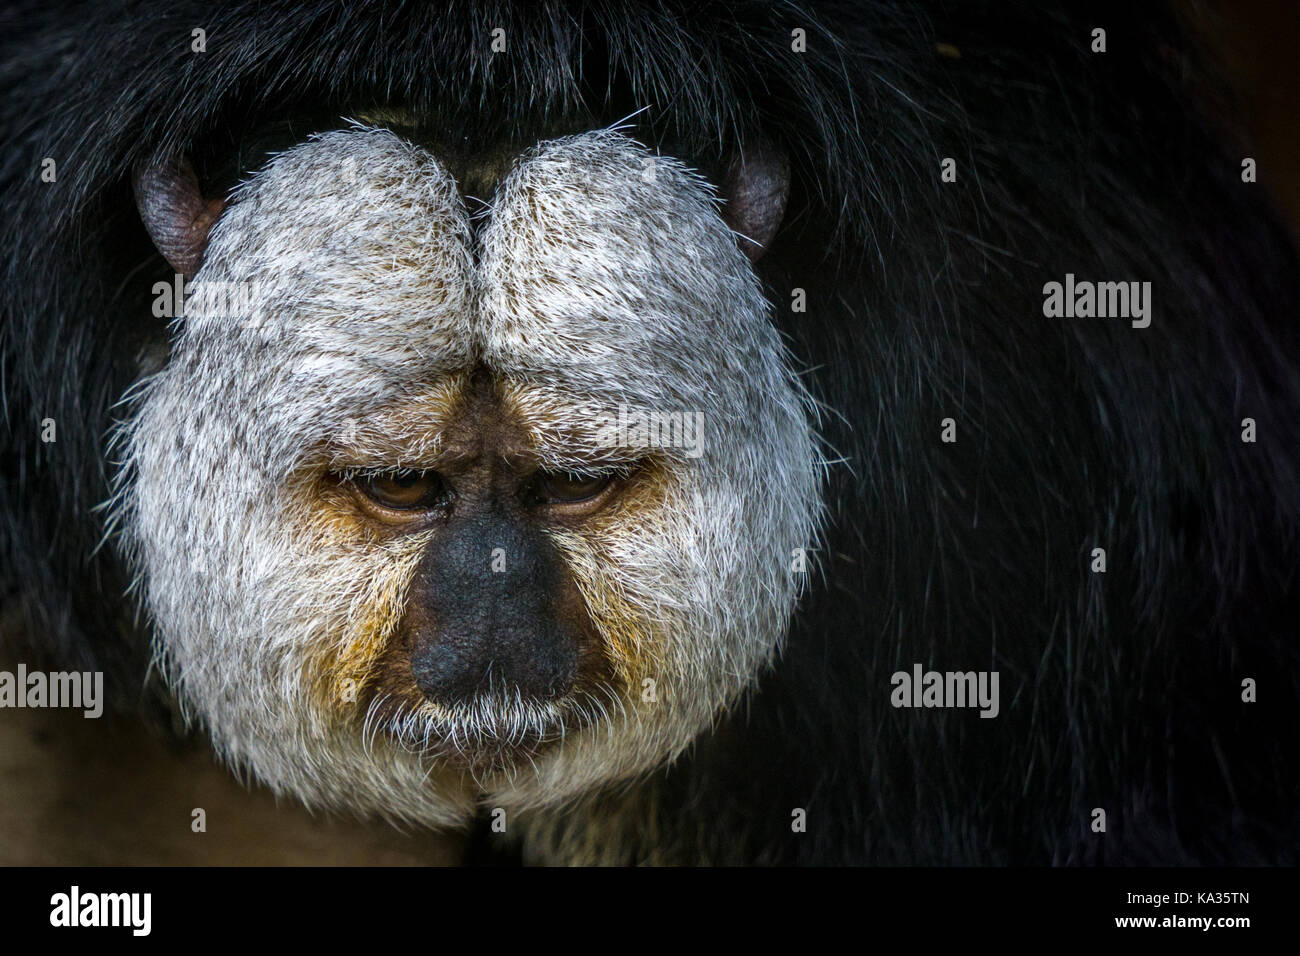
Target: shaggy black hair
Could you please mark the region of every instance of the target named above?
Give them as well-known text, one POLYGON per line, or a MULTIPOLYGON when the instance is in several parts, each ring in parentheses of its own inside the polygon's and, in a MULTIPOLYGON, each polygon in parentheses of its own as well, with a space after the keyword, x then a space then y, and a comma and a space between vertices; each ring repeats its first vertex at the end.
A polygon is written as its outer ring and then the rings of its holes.
POLYGON ((364 112, 399 107, 437 141, 524 147, 540 138, 628 118, 638 138, 709 171, 758 131, 790 152, 793 184, 785 223, 759 268, 780 325, 825 410, 821 432, 838 457, 829 485, 830 527, 814 580, 778 665, 739 709, 664 773, 595 798, 595 812, 625 827, 619 851, 627 861, 966 863, 1246 863, 1300 860, 1300 673, 1297 541, 1300 513, 1300 355, 1296 255, 1226 132, 1198 108, 1220 92, 1180 23, 1154 4, 1023 2, 655 3, 343 3, 39 2, 12 5, 0 23, 3 446, 0 463, 0 577, 11 626, 59 666, 107 670, 124 708, 146 702, 148 643, 122 595, 127 584, 94 508, 108 496, 105 439, 114 403, 139 375, 142 356, 166 355, 166 324, 150 314, 151 284, 171 272, 152 248, 131 199, 133 164, 185 148, 214 196, 278 149, 364 112), (918 663, 939 670, 998 670, 1002 713, 892 708, 890 674, 918 663), (1043 285, 1070 273, 1087 280, 1152 282, 1153 323, 1043 317, 1043 285), (1259 703, 1242 703, 1242 679, 1258 680, 1259 703), (1107 810, 1107 833, 1091 832, 1092 808, 1107 810), (1094 547, 1107 550, 1107 573, 1089 570, 1094 547), (1091 52, 1093 27, 1107 30, 1107 52, 1091 52), (942 419, 955 419, 957 443, 940 442, 942 419), (190 51, 193 28, 206 30, 207 53, 190 51), (940 181, 943 158, 956 159, 957 182, 940 181), (40 181, 43 158, 57 161, 57 182, 40 181), (1241 441, 1243 418, 1257 422, 1258 442, 1241 441), (501 27, 509 49, 493 55, 491 30, 501 27), (794 288, 806 290, 807 312, 791 311, 794 288), (807 811, 807 833, 791 832, 796 808, 807 811), (45 418, 56 421, 57 442, 40 441, 45 418), (806 53, 791 50, 794 29, 806 31, 806 53))

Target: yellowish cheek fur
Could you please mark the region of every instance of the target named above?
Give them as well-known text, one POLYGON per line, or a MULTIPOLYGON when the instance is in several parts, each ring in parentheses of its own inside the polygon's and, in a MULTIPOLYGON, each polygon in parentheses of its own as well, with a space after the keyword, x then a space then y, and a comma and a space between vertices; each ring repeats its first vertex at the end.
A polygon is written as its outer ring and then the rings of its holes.
POLYGON ((328 674, 328 698, 339 712, 347 712, 360 698, 361 693, 373 675, 373 669, 389 645, 403 616, 407 590, 419 561, 420 551, 376 573, 367 596, 355 616, 350 614, 348 627, 325 662, 325 670, 328 674))
POLYGON ((582 536, 566 532, 553 534, 553 539, 566 561, 592 620, 603 641, 605 651, 618 682, 625 687, 639 686, 641 678, 654 675, 656 659, 655 642, 649 634, 647 625, 620 593, 618 579, 608 571, 608 565, 582 536))
POLYGON ((667 502, 672 496, 673 483, 667 466, 661 462, 648 462, 612 511, 589 522, 579 531, 552 531, 551 538, 564 557, 594 624, 602 637, 608 659, 621 685, 631 689, 641 688, 644 678, 657 678, 663 671, 663 620, 652 620, 640 606, 644 603, 626 589, 627 570, 620 568, 608 545, 621 538, 660 538, 666 531, 655 523, 661 516, 674 513, 667 502))
POLYGON ((315 534, 317 553, 336 556, 319 586, 328 598, 332 613, 321 623, 321 630, 307 656, 305 675, 311 695, 323 711, 345 717, 359 712, 357 707, 403 617, 409 587, 431 535, 417 534, 382 543, 362 519, 347 517, 328 506, 317 514, 315 534))

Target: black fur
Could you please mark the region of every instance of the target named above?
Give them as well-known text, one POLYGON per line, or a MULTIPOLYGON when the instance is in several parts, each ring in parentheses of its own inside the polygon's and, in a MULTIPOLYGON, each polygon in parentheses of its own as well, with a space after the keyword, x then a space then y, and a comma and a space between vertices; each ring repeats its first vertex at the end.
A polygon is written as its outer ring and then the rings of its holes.
POLYGON ((1240 157, 1199 113, 1191 93, 1218 90, 1176 22, 1153 5, 943 2, 554 4, 343 4, 53 3, 24 3, 3 22, 3 470, 0 576, 19 626, 51 660, 108 669, 126 703, 139 700, 147 645, 122 597, 124 582, 92 508, 107 497, 104 443, 112 403, 136 377, 136 354, 166 341, 149 310, 150 284, 165 273, 130 202, 129 171, 137 160, 187 146, 213 195, 266 154, 359 110, 390 103, 413 108, 430 138, 514 147, 633 114, 637 136, 713 171, 733 144, 760 129, 791 153, 794 183, 784 226, 758 269, 815 394, 828 407, 823 434, 845 463, 832 471, 827 548, 782 660, 742 709, 667 772, 607 804, 626 819, 626 857, 731 862, 1104 863, 1298 862, 1300 793, 1297 538, 1300 516, 1300 357, 1296 257, 1256 185, 1240 182, 1240 157), (1001 716, 891 708, 889 676, 918 662, 940 670, 998 669, 1002 682, 1001 716), (1070 272, 1087 279, 1152 281, 1155 318, 1145 331, 1114 319, 1044 319, 1041 286, 1070 272), (1109 573, 1089 573, 1091 548, 1107 549, 1109 573), (1107 28, 1109 53, 1089 52, 1092 27, 1107 28), (58 184, 39 182, 41 158, 58 160, 58 184), (1242 678, 1258 679, 1260 703, 1241 703, 1242 678), (505 28, 509 54, 490 54, 490 30, 505 28), (189 31, 206 28, 209 53, 190 53, 189 31), (1108 833, 1089 832, 1091 808, 1107 809, 1108 833), (957 159, 958 182, 940 183, 940 158, 957 159), (58 443, 40 443, 39 420, 58 422, 58 443), (942 418, 956 419, 958 443, 939 443, 942 418), (790 313, 791 288, 807 290, 808 312, 790 313), (1258 421, 1259 443, 1240 441, 1242 418, 1258 421), (807 809, 808 833, 791 833, 793 808, 807 809), (790 52, 794 27, 807 30, 808 53, 790 52))

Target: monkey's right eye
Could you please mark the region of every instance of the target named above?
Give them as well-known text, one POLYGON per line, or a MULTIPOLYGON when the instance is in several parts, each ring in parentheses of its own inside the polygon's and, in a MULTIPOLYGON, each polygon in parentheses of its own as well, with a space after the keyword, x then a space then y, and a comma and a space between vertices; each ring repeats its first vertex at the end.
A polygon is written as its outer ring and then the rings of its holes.
POLYGON ((352 480, 353 485, 368 498, 382 507, 400 511, 412 511, 427 510, 444 503, 447 498, 447 487, 437 472, 425 471, 397 471, 357 475, 352 480))

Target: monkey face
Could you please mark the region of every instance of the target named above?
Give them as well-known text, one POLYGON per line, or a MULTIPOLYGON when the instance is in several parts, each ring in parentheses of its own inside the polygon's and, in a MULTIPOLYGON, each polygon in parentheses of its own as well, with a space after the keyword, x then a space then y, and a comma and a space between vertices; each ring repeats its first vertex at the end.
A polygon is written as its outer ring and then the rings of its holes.
POLYGON ((213 230, 194 283, 201 302, 176 324, 170 363, 131 395, 132 413, 117 436, 123 454, 112 515, 156 632, 157 660, 181 701, 230 762, 307 801, 436 825, 459 822, 476 804, 533 807, 644 772, 677 754, 746 688, 780 644, 796 601, 821 507, 819 462, 809 400, 771 323, 757 278, 701 178, 609 130, 549 141, 522 155, 472 222, 452 177, 434 156, 381 129, 324 134, 279 156, 235 192, 213 230))

